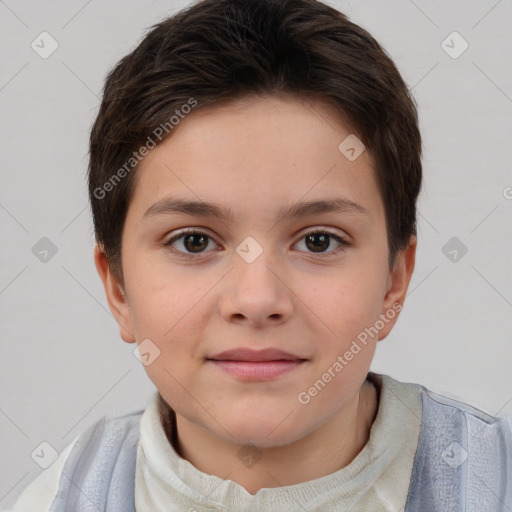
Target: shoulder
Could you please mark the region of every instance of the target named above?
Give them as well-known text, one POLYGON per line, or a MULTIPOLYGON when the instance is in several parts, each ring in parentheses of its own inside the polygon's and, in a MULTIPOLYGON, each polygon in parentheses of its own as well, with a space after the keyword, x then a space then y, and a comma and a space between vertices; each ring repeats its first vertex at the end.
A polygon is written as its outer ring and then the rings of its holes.
POLYGON ((467 403, 433 391, 421 384, 400 381, 384 374, 378 374, 371 372, 370 376, 379 383, 379 389, 384 388, 395 399, 410 407, 413 402, 421 404, 420 408, 415 410, 416 414, 421 412, 422 422, 433 422, 440 425, 444 423, 447 426, 458 418, 464 418, 465 420, 495 427, 499 426, 506 430, 512 428, 512 416, 501 416, 493 415, 467 403))
POLYGON ((117 460, 122 453, 133 449, 136 445, 139 434, 139 424, 144 410, 138 410, 118 417, 105 416, 91 425, 71 442, 60 454, 56 461, 39 475, 28 485, 8 512, 46 512, 51 510, 56 501, 63 493, 63 489, 67 487, 70 480, 67 476, 79 469, 80 475, 86 475, 97 467, 103 465, 105 459, 117 460))
POLYGON ((508 479, 507 473, 512 465, 512 418, 506 417, 494 416, 468 404, 434 392, 422 386, 421 392, 422 408, 421 430, 412 472, 406 510, 408 512, 417 512, 425 510, 460 510, 462 505, 468 504, 472 510, 503 510, 502 504, 512 507, 512 487, 508 479))
POLYGON ((496 428, 500 427, 506 430, 510 430, 512 426, 512 416, 501 416, 493 415, 469 404, 443 395, 430 390, 423 386, 420 386, 425 419, 439 422, 443 418, 454 416, 464 417, 465 420, 473 423, 496 428), (442 413, 441 417, 435 415, 442 413))
POLYGON ((492 466, 500 469, 512 466, 512 416, 495 416, 471 405, 439 394, 423 388, 422 395, 423 412, 422 417, 422 440, 426 443, 443 449, 440 453, 450 457, 454 451, 458 454, 457 462, 461 463, 468 458, 468 463, 474 473, 485 471, 492 466), (443 445, 438 443, 443 439, 443 445))
POLYGON ((76 444, 75 452, 81 449, 94 450, 103 445, 115 446, 119 448, 124 444, 134 437, 138 437, 140 421, 144 410, 137 410, 118 417, 105 416, 92 425, 78 437, 76 444))
POLYGON ((60 480, 63 468, 69 455, 79 438, 79 435, 63 450, 53 464, 48 468, 42 471, 24 490, 17 500, 13 508, 5 512, 33 512, 37 510, 44 512, 49 509, 57 494, 60 480))

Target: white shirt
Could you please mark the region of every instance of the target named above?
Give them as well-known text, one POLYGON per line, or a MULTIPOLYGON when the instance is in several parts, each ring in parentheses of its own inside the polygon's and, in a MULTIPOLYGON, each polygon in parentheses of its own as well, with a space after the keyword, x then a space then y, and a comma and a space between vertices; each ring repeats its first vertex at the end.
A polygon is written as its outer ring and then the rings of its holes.
POLYGON ((302 510, 324 512, 330 510, 349 510, 353 512, 372 510, 398 512, 405 506, 420 429, 422 411, 419 385, 402 383, 384 375, 372 374, 374 383, 380 391, 379 409, 371 429, 369 440, 362 450, 349 465, 324 477, 291 486, 261 489, 253 495, 237 483, 204 473, 179 456, 168 441, 159 419, 156 394, 144 413, 141 422, 141 437, 138 445, 135 490, 136 512, 167 512, 171 510, 194 511, 199 512, 217 510, 240 512, 274 511, 284 512, 302 510), (170 502, 177 508, 170 508, 170 502))
MULTIPOLYGON (((375 384, 380 395, 378 409, 367 443, 349 465, 324 477, 291 486, 261 489, 253 496, 237 483, 204 473, 178 455, 167 439, 158 414, 158 393, 155 392, 141 418, 139 443, 137 449, 135 492, 136 512, 162 512, 177 511, 198 512, 220 510, 239 512, 273 511, 286 512, 300 509, 309 511, 350 510, 354 512, 373 510, 399 512, 404 508, 420 431, 422 410, 419 384, 399 382, 389 376, 371 373, 369 377, 375 384)), ((76 439, 60 455, 56 462, 36 478, 23 492, 11 512, 47 512, 57 493, 63 467, 76 439)))

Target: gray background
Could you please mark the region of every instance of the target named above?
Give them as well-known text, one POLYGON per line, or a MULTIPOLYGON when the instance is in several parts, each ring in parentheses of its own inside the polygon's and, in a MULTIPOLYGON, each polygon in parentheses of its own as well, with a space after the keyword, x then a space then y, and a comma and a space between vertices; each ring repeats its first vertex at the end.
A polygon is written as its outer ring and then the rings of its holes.
MULTIPOLYGON (((0 506, 9 507, 26 485, 42 471, 30 455, 44 440, 60 452, 83 430, 106 413, 118 414, 145 407, 154 388, 129 346, 121 340, 93 262, 93 232, 86 191, 87 138, 107 71, 142 39, 145 28, 187 5, 187 1, 37 1, 0 0, 0 55, 1 162, 0 215, 1 230, 0 289, 1 352, 0 371, 0 506), (60 46, 49 58, 43 60, 30 46, 42 31, 48 31, 60 46), (31 249, 45 236, 57 247, 57 253, 42 263, 31 249)), ((511 162, 512 90, 511 53, 512 0, 456 0, 333 1, 328 2, 372 33, 392 56, 418 102, 424 145, 424 188, 419 201, 419 242, 416 268, 402 315, 390 336, 379 344, 372 369, 405 381, 421 383, 431 389, 499 415, 512 414, 511 332, 512 328, 512 181, 511 162), (470 46, 458 59, 447 54, 445 44, 452 46, 451 52, 461 50, 461 42, 449 34, 457 30, 470 46), (442 250, 452 237, 457 237, 456 245, 442 250), (448 252, 458 250, 456 262, 448 252), (468 248, 462 257, 461 244, 468 248)))

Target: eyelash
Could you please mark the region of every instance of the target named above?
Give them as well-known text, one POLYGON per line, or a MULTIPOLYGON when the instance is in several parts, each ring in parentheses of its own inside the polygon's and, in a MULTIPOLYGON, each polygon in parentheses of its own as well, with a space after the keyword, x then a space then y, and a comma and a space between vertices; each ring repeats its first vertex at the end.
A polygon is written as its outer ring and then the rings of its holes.
MULTIPOLYGON (((185 258, 195 257, 193 256, 199 257, 210 251, 206 251, 195 253, 178 251, 172 247, 172 244, 178 240, 188 235, 205 235, 210 240, 214 240, 208 234, 193 228, 189 228, 180 232, 163 245, 174 253, 185 258)), ((324 229, 318 229, 318 228, 304 234, 299 240, 300 241, 311 235, 318 234, 322 234, 327 235, 341 245, 335 249, 328 252, 308 252, 312 255, 329 256, 337 253, 344 248, 352 246, 352 244, 342 237, 334 234, 324 229)))

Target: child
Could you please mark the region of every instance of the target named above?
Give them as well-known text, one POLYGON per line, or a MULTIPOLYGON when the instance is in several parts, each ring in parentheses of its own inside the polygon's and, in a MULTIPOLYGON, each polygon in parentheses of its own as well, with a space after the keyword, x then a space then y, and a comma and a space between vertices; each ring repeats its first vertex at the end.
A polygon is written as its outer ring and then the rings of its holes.
POLYGON ((421 186, 421 140, 414 101, 395 66, 375 39, 336 10, 314 0, 203 0, 155 26, 132 53, 121 60, 107 77, 102 104, 90 137, 89 190, 96 236, 95 262, 124 342, 137 343, 141 361, 157 389, 147 408, 119 418, 104 418, 78 437, 20 497, 13 511, 136 511, 389 511, 511 511, 512 422, 435 394, 424 387, 368 371, 378 342, 389 334, 401 311, 414 266, 416 246, 416 202, 421 186))

